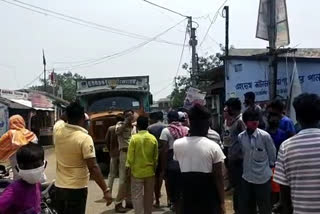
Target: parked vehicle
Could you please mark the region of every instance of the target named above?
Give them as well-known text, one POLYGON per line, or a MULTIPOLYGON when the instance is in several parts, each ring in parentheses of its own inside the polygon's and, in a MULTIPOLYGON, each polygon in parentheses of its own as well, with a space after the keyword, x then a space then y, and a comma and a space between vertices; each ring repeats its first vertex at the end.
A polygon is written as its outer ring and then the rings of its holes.
POLYGON ((149 76, 133 76, 129 77, 100 78, 94 79, 86 79, 78 80, 77 85, 77 98, 84 107, 90 118, 90 134, 94 140, 97 160, 104 174, 108 174, 109 164, 109 155, 105 140, 106 133, 109 127, 116 124, 117 120, 117 116, 122 115, 123 111, 130 109, 134 110, 138 115, 142 115, 150 111, 150 107, 152 103, 152 96, 150 93, 149 76))

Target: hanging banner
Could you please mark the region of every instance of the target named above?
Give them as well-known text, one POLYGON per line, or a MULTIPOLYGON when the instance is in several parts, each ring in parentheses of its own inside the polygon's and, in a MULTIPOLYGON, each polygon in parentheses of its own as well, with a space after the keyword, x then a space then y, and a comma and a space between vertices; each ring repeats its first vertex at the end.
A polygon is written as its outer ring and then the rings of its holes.
POLYGON ((276 47, 286 46, 290 44, 289 27, 288 22, 287 11, 286 0, 276 0, 276 47))
POLYGON ((184 102, 184 108, 189 109, 195 104, 199 104, 203 106, 206 104, 206 99, 205 101, 206 93, 203 93, 198 89, 190 87, 186 93, 186 96, 184 102))
MULTIPOLYGON (((287 11, 286 0, 275 0, 275 9, 276 9, 275 13, 276 17, 275 16, 276 24, 276 46, 277 48, 283 46, 289 45, 290 43, 289 29, 288 22, 287 11)), ((270 0, 260 0, 258 19, 257 26, 256 34, 256 38, 258 38, 269 41, 269 37, 270 13, 269 7, 270 3, 270 0)))
POLYGON ((268 0, 260 0, 259 11, 258 16, 258 20, 256 34, 256 38, 259 38, 265 40, 269 40, 268 30, 269 20, 269 5, 268 0))

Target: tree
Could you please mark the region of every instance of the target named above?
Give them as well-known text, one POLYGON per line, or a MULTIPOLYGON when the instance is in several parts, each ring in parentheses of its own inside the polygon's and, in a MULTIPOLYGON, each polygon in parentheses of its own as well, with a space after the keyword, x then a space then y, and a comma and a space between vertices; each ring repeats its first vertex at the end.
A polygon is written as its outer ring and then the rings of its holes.
MULTIPOLYGON (((218 54, 207 56, 209 57, 199 57, 198 60, 198 75, 193 77, 192 78, 194 78, 196 83, 195 87, 201 90, 206 90, 207 85, 206 82, 199 81, 199 76, 200 75, 215 68, 220 66, 223 65, 223 61, 221 59, 222 54, 220 53, 216 53, 218 54)), ((170 96, 171 98, 171 104, 173 108, 178 108, 183 106, 186 93, 186 92, 191 85, 191 76, 179 76, 175 78, 175 86, 170 96)), ((192 68, 186 63, 182 64, 182 68, 191 74, 191 70, 192 68)))
POLYGON ((171 106, 174 108, 178 108, 183 106, 186 92, 191 85, 190 77, 186 76, 178 76, 175 80, 175 86, 170 96, 171 98, 171 106))
MULTIPOLYGON (((64 99, 70 102, 74 101, 76 98, 76 80, 82 79, 86 78, 76 73, 69 72, 71 71, 61 74, 55 73, 56 83, 57 87, 53 87, 50 80, 47 79, 47 92, 52 93, 54 89, 55 94, 57 95, 59 88, 58 86, 62 87, 63 93, 63 99, 64 99)), ((44 91, 44 88, 43 84, 40 86, 33 86, 29 89, 44 91)), ((44 81, 42 78, 41 80, 42 84, 44 81)))

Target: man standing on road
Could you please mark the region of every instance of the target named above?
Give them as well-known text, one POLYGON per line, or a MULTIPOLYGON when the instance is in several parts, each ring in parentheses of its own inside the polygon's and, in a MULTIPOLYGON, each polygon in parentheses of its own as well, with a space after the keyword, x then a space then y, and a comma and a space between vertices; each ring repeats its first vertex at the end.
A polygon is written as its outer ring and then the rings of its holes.
MULTIPOLYGON (((107 147, 109 151, 110 159, 110 167, 108 179, 108 185, 110 189, 111 195, 112 195, 114 180, 116 177, 119 171, 119 146, 117 136, 115 131, 116 127, 116 125, 112 126, 110 126, 107 131, 107 133, 105 139, 107 147)), ((117 116, 117 121, 122 121, 122 120, 121 116, 117 116)))
POLYGON ((158 144, 156 138, 147 131, 148 125, 148 117, 140 116, 137 121, 137 127, 139 132, 132 136, 129 144, 127 160, 127 165, 131 171, 131 184, 132 198, 135 214, 151 214, 152 212, 155 171, 157 166, 158 158, 158 144))
POLYGON ((244 94, 244 98, 245 98, 244 104, 247 109, 246 110, 250 109, 253 110, 257 111, 259 114, 259 128, 264 130, 266 127, 265 123, 263 119, 263 113, 261 107, 255 103, 255 93, 253 92, 248 92, 244 94))
POLYGON ((296 132, 294 124, 292 120, 286 116, 284 114, 285 105, 284 104, 281 100, 277 99, 275 100, 274 100, 269 104, 267 108, 268 114, 275 114, 280 115, 280 117, 279 128, 284 131, 288 138, 292 137, 296 132))
POLYGON ((319 191, 320 178, 319 174, 320 164, 319 160, 320 154, 320 130, 318 126, 320 119, 320 97, 315 94, 309 94, 305 93, 298 96, 294 101, 293 105, 296 112, 296 117, 302 129, 299 133, 282 143, 280 147, 276 164, 274 179, 276 183, 280 184, 281 194, 281 203, 283 207, 282 214, 288 214, 294 213, 297 214, 316 214, 320 213, 320 189, 319 191))
POLYGON ((163 180, 163 176, 161 173, 162 171, 162 167, 161 163, 163 162, 161 158, 164 155, 161 155, 163 150, 163 145, 161 145, 160 140, 161 133, 164 128, 165 128, 165 124, 163 124, 163 114, 160 110, 159 112, 154 112, 150 113, 149 118, 150 116, 150 124, 151 124, 148 128, 149 133, 153 135, 157 140, 158 144, 158 162, 155 177, 155 185, 154 189, 155 197, 155 207, 158 208, 160 207, 161 187, 162 187, 163 180))
POLYGON ((134 120, 134 114, 133 110, 127 110, 123 112, 124 117, 124 121, 117 122, 115 131, 118 138, 119 148, 120 152, 119 161, 119 188, 115 203, 116 205, 114 210, 118 213, 124 213, 127 211, 122 205, 123 200, 126 200, 126 208, 130 209, 134 208, 131 201, 130 178, 127 172, 126 163, 127 159, 127 155, 129 143, 131 136, 136 132, 133 124, 134 120))
POLYGON ((182 214, 193 214, 197 213, 206 214, 225 214, 224 187, 222 167, 225 157, 219 145, 211 141, 207 137, 209 126, 210 113, 206 108, 199 105, 196 105, 191 108, 189 116, 190 120, 190 137, 184 137, 175 141, 173 146, 174 154, 174 158, 179 161, 180 168, 182 173, 182 179, 178 182, 182 182, 183 203, 182 214))
POLYGON ((168 127, 163 129, 160 138, 160 142, 163 146, 164 150, 163 151, 163 159, 162 157, 163 162, 162 167, 163 165, 163 170, 162 174, 166 174, 166 178, 168 182, 169 197, 171 201, 172 205, 171 210, 175 210, 177 214, 180 214, 180 209, 182 200, 181 199, 181 173, 178 161, 174 160, 173 157, 174 152, 173 151, 173 145, 175 140, 184 137, 188 135, 189 129, 181 124, 179 121, 179 116, 177 111, 170 111, 167 116, 169 124, 168 127))
POLYGON ((84 128, 86 123, 84 109, 80 104, 74 102, 69 105, 66 110, 68 124, 61 120, 60 120, 55 124, 53 136, 54 136, 55 150, 57 162, 56 171, 56 180, 55 184, 56 188, 56 209, 59 214, 71 214, 75 213, 80 214, 84 214, 86 209, 86 203, 88 190, 87 189, 90 175, 100 187, 108 206, 112 203, 112 199, 110 191, 105 182, 99 167, 96 161, 94 145, 91 136, 89 136, 87 130, 84 128))
POLYGON ((243 169, 243 158, 241 150, 241 145, 239 141, 238 135, 245 130, 246 127, 242 119, 241 108, 241 103, 240 99, 236 98, 231 98, 226 101, 225 105, 225 109, 227 118, 226 125, 224 132, 224 144, 227 148, 228 166, 228 173, 229 181, 231 185, 234 189, 233 196, 233 206, 235 214, 239 214, 239 199, 243 169))
POLYGON ((270 135, 266 132, 258 128, 259 122, 259 112, 255 110, 249 109, 243 113, 243 120, 246 124, 247 130, 243 132, 239 135, 239 142, 240 140, 243 156, 243 171, 241 187, 241 197, 240 210, 241 214, 256 214, 256 208, 257 206, 260 214, 271 214, 272 207, 271 204, 271 182, 272 172, 271 167, 274 166, 276 159, 276 149, 270 135))

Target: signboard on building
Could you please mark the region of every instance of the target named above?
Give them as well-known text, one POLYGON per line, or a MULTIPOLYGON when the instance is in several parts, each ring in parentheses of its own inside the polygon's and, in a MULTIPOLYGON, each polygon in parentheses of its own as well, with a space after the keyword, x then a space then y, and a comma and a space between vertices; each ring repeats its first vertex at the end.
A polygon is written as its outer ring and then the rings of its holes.
MULTIPOLYGON (((232 60, 227 64, 229 65, 228 76, 226 80, 226 99, 233 97, 238 97, 242 100, 245 93, 251 91, 255 93, 257 101, 267 101, 269 97, 268 62, 266 61, 244 60, 232 60), (235 69, 235 65, 238 65, 241 64, 243 68, 240 72, 235 69)), ((299 80, 301 84, 302 92, 319 93, 320 89, 320 63, 314 62, 308 62, 299 63, 298 61, 297 66, 299 80)), ((289 87, 294 64, 291 61, 287 66, 285 62, 280 62, 278 65, 277 91, 277 95, 278 95, 285 99, 288 97, 289 87)))
POLYGON ((103 89, 135 89, 145 91, 149 91, 149 77, 147 76, 138 76, 136 77, 130 77, 110 78, 105 78, 91 79, 79 80, 77 83, 77 91, 87 91, 103 89))
POLYGON ((20 99, 27 100, 28 98, 28 94, 26 93, 12 90, 0 89, 0 96, 7 99, 20 99))

